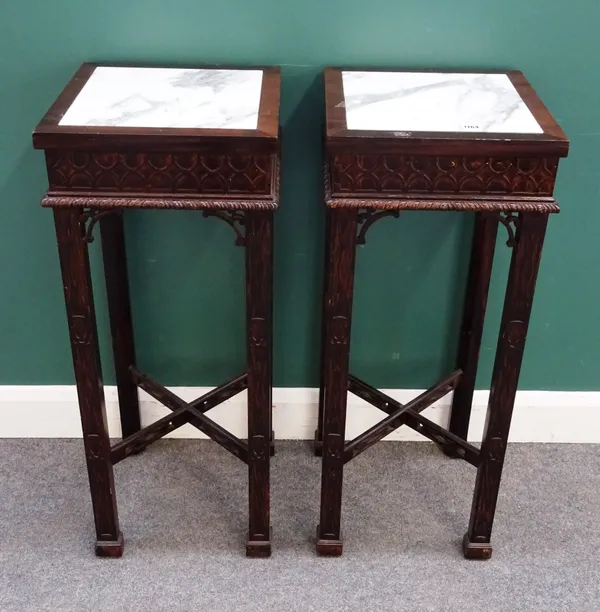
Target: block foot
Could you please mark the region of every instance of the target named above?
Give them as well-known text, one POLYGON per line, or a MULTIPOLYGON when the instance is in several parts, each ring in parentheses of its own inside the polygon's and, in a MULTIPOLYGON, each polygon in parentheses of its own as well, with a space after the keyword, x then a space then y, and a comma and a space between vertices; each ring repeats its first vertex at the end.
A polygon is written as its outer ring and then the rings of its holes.
POLYGON ((124 548, 124 543, 123 534, 119 532, 119 538, 115 541, 111 541, 97 540, 95 547, 95 553, 97 557, 118 558, 122 556, 124 548))
POLYGON ((467 559, 478 560, 487 560, 491 558, 492 554, 492 546, 488 543, 478 543, 470 542, 467 534, 465 534, 462 545, 464 557, 467 559))
POLYGON ((269 540, 251 540, 249 534, 246 544, 246 556, 253 558, 267 558, 271 556, 271 550, 272 530, 270 527, 269 534, 269 540))
POLYGON ((319 527, 317 527, 316 551, 319 556, 337 557, 342 556, 343 550, 343 544, 341 538, 337 540, 327 539, 321 539, 319 535, 319 527))
POLYGON ((270 445, 270 455, 271 457, 275 456, 275 441, 274 443, 275 438, 274 431, 271 432, 270 445))

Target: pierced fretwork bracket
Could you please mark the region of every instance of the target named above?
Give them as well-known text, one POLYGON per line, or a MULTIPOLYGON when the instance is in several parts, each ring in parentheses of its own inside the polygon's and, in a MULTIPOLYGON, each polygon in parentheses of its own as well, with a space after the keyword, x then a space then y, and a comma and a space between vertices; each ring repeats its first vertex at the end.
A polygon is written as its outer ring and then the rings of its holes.
POLYGON ((517 242, 516 233, 520 224, 521 218, 519 214, 511 212, 507 213, 501 212, 497 213, 497 217, 500 223, 501 223, 506 227, 508 234, 508 238, 506 245, 511 248, 515 247, 517 242))
POLYGON ((92 208, 84 210, 81 216, 81 220, 85 229, 84 240, 88 244, 94 241, 93 231, 96 224, 101 218, 111 214, 122 214, 122 209, 117 208, 100 210, 92 208))
POLYGON ((232 227, 236 234, 236 238, 235 242, 236 246, 245 246, 245 234, 244 230, 245 224, 245 216, 243 211, 237 210, 232 211, 224 210, 203 210, 203 216, 205 217, 214 216, 224 221, 232 227))
POLYGON ((380 219, 387 216, 391 216, 398 218, 399 214, 399 210, 383 210, 379 211, 372 208, 365 208, 359 210, 357 214, 357 225, 359 229, 357 235, 356 244, 361 245, 366 244, 366 233, 373 224, 380 219))

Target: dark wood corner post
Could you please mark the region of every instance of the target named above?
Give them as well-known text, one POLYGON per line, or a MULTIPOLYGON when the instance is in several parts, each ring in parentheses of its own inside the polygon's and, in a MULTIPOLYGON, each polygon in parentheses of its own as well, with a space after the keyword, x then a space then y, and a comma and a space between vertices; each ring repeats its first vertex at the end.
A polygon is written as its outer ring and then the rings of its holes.
POLYGON ((272 354, 273 212, 269 210, 259 211, 249 211, 245 212, 246 282, 247 317, 248 428, 249 506, 249 530, 246 551, 249 557, 268 557, 271 553, 271 537, 269 499, 269 469, 271 446, 272 416, 272 354))
POLYGON ((324 305, 324 348, 323 359, 325 366, 322 376, 322 386, 326 391, 322 428, 322 476, 320 521, 317 531, 316 551, 319 555, 338 556, 342 554, 341 515, 345 430, 348 387, 348 376, 357 225, 357 210, 352 208, 337 208, 328 211, 328 233, 326 238, 328 246, 328 259, 325 270, 327 275, 324 305))
POLYGON ((113 212, 109 210, 99 219, 109 315, 122 431, 122 437, 127 438, 140 430, 141 426, 137 387, 130 373, 130 367, 136 364, 132 317, 131 312, 123 217, 121 210, 113 212))
POLYGON ((81 207, 54 209, 54 216, 65 298, 72 353, 82 424, 85 449, 97 538, 96 555, 120 557, 123 551, 123 537, 120 531, 117 511, 110 443, 108 431, 91 280, 84 212, 81 207))
MULTIPOLYGON (((456 368, 463 371, 463 375, 454 392, 449 427, 449 431, 463 439, 467 439, 481 343, 498 227, 498 212, 476 212, 472 244, 459 344, 456 368)), ((445 449, 445 453, 454 457, 452 449, 445 449)))
POLYGON ((320 350, 319 377, 320 377, 318 406, 317 427, 315 431, 314 446, 314 452, 316 456, 322 456, 323 432, 324 411, 325 399, 325 376, 326 354, 326 333, 327 325, 326 312, 327 288, 328 276, 327 272, 329 264, 329 244, 330 210, 327 206, 325 209, 325 233, 323 279, 322 306, 321 311, 321 327, 320 350))
POLYGON ((492 553, 490 539, 514 404, 522 361, 535 287, 548 218, 548 214, 539 212, 526 212, 499 218, 509 230, 509 246, 513 246, 513 250, 494 366, 487 415, 482 444, 469 527, 463 541, 463 552, 467 558, 488 559, 492 553), (512 234, 511 221, 516 224, 516 234, 512 234))

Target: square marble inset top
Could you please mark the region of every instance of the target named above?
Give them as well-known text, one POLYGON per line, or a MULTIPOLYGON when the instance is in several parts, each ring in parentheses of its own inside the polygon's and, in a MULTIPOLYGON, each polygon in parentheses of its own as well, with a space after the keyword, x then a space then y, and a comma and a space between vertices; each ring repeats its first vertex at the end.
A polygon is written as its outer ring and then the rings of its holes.
POLYGON ((257 129, 263 74, 262 70, 191 69, 123 67, 97 67, 58 124, 62 126, 108 126, 162 128, 192 128, 257 129))
POLYGON ((342 71, 347 128, 351 130, 414 132, 464 132, 542 134, 543 130, 538 123, 506 74, 425 73, 411 72, 376 72, 342 71))

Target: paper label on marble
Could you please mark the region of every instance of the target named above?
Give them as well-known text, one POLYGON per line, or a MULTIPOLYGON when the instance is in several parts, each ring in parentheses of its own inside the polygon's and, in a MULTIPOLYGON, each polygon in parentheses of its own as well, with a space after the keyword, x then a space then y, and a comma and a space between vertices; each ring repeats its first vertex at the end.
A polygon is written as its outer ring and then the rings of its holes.
POLYGON ((541 134, 543 131, 506 74, 416 73, 343 71, 342 76, 348 129, 402 132, 467 132, 541 134))
POLYGON ((259 70, 183 69, 159 68, 97 67, 82 90, 58 124, 65 126, 107 126, 161 128, 194 128, 257 129, 263 72, 259 70))

